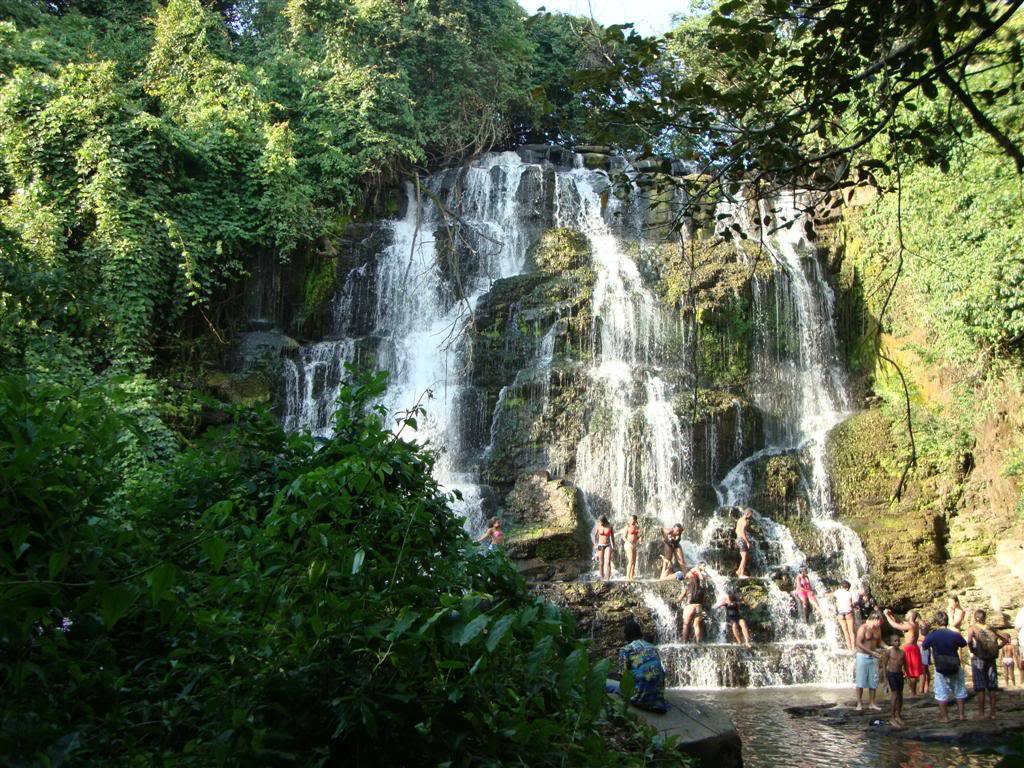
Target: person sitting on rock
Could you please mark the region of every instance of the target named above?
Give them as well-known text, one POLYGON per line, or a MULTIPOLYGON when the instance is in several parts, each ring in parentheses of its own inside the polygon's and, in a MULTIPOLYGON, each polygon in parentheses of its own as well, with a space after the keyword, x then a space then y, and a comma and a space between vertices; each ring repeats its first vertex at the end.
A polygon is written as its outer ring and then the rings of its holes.
POLYGON ((796 577, 795 586, 793 593, 797 600, 801 615, 801 620, 806 623, 808 619, 807 607, 810 602, 814 607, 820 614, 821 609, 817 599, 815 590, 809 577, 807 565, 800 567, 798 576, 796 577))
POLYGON ((966 640, 972 654, 971 668, 973 687, 979 703, 979 719, 986 719, 986 699, 989 706, 987 719, 995 719, 996 695, 998 688, 998 680, 996 662, 1003 647, 1009 644, 1009 638, 986 625, 986 611, 977 609, 974 614, 974 623, 968 628, 966 640))
POLYGON ((661 555, 662 569, 660 579, 672 578, 671 574, 675 570, 685 571, 686 565, 681 543, 683 527, 678 523, 670 528, 662 529, 663 538, 661 555))
POLYGON ((715 604, 714 609, 725 608, 726 622, 737 644, 743 644, 748 648, 752 647, 748 626, 742 614, 743 603, 737 593, 728 590, 723 597, 715 604))
MULTIPOLYGON (((670 708, 665 698, 665 673, 658 647, 642 639, 642 629, 633 617, 626 619, 624 627, 625 646, 620 649, 618 655, 618 671, 620 675, 628 671, 632 673, 634 687, 630 703, 639 708, 650 711, 664 713, 670 708)), ((606 690, 621 695, 620 682, 612 680, 606 686, 606 690)))
POLYGON ((684 591, 681 641, 684 643, 688 642, 690 631, 692 627, 695 642, 700 643, 702 639, 702 622, 703 600, 705 592, 705 584, 706 564, 702 562, 688 572, 684 580, 684 591))
POLYGON ((749 523, 753 515, 753 510, 750 508, 745 508, 737 521, 735 529, 736 539, 736 545, 740 555, 740 561, 739 566, 736 572, 737 577, 743 579, 748 578, 747 573, 747 567, 750 549, 752 544, 748 534, 749 523))

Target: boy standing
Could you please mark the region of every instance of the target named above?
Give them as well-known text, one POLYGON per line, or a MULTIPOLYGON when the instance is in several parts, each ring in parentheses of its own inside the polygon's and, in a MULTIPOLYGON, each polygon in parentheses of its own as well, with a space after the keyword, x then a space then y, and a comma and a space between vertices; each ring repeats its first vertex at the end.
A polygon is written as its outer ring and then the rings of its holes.
POLYGON ((881 660, 885 665, 887 686, 891 695, 891 723, 897 727, 902 727, 906 724, 902 718, 905 655, 900 646, 900 637, 897 633, 890 638, 890 646, 883 653, 881 660))

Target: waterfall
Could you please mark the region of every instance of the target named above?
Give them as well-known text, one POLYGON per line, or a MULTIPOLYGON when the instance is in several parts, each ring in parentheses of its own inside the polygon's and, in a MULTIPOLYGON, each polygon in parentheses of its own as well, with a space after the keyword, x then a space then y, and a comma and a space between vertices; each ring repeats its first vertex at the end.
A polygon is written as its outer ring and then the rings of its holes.
MULTIPOLYGON (((851 411, 834 329, 833 296, 814 249, 803 235, 797 194, 758 204, 722 202, 715 213, 732 218, 753 242, 762 242, 771 269, 751 269, 751 359, 746 391, 719 392, 728 409, 692 424, 693 345, 698 342, 697 325, 657 295, 656 273, 643 258, 643 191, 637 186, 615 195, 607 171, 585 169, 577 157, 572 168, 523 163, 515 153, 495 153, 407 186, 404 214, 380 225, 388 240, 364 266, 351 270, 335 298, 332 338, 307 344, 285 362, 282 395, 285 427, 327 438, 345 363, 368 358, 391 374, 384 404, 395 416, 421 403, 426 410, 414 437, 437 451, 436 477, 445 488, 462 491, 458 510, 470 531, 480 528, 487 489, 480 484, 479 467, 499 455, 511 427, 502 417, 510 404, 527 402, 533 412, 547 412, 567 370, 585 386, 584 431, 572 453, 553 459, 550 444, 533 451, 550 472, 577 485, 591 522, 606 514, 617 532, 634 513, 641 521, 642 545, 638 552, 638 584, 628 588, 653 618, 673 684, 683 686, 762 685, 848 682, 850 665, 824 598, 825 616, 811 624, 798 620, 790 593, 792 576, 806 561, 806 533, 755 508, 750 580, 734 577, 734 507, 757 505, 756 477, 768 461, 783 460, 799 464, 810 512, 808 526, 835 556, 809 575, 819 594, 842 576, 857 584, 867 565, 857 535, 835 519, 824 455, 826 434, 851 411), (594 278, 589 306, 590 334, 570 336, 561 307, 540 317, 503 309, 525 329, 515 342, 516 364, 484 398, 472 390, 472 329, 480 303, 498 281, 530 273, 531 252, 545 226, 570 229, 586 235, 594 278), (754 649, 734 645, 722 613, 706 616, 705 643, 680 645, 675 581, 656 588, 649 582, 659 571, 656 542, 661 526, 683 523, 686 563, 707 562, 708 593, 714 599, 731 590, 757 589, 766 618, 754 649), (705 477, 694 479, 694 439, 703 439, 705 477), (713 483, 717 505, 694 492, 701 483, 713 483), (743 430, 752 405, 759 422, 743 430)), ((737 250, 737 259, 750 260, 750 252, 737 250)))

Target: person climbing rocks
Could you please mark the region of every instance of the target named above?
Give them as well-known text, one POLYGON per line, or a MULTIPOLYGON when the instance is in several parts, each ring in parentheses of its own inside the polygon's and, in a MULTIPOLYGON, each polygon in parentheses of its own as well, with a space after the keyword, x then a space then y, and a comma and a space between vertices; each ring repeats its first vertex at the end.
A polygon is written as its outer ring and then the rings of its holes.
POLYGON ((743 605, 741 599, 735 591, 727 591, 723 597, 715 604, 714 609, 724 608, 727 625, 736 643, 745 645, 748 649, 752 647, 748 625, 742 614, 743 605))
MULTIPOLYGON (((632 673, 634 689, 629 701, 632 705, 645 710, 662 713, 666 712, 670 707, 664 696, 665 692, 665 671, 657 646, 643 639, 641 627, 631 616, 624 624, 624 636, 626 643, 618 652, 618 674, 623 674, 628 670, 632 673)), ((621 695, 621 681, 610 680, 606 685, 606 690, 621 695)))
POLYGON ((881 630, 882 614, 876 611, 871 613, 866 621, 858 628, 855 640, 855 647, 857 652, 855 658, 855 681, 857 700, 856 711, 863 711, 863 692, 866 688, 869 692, 868 708, 875 710, 881 709, 876 703, 878 676, 878 660, 881 656, 879 649, 881 642, 881 630))
POLYGON ((501 527, 501 521, 499 517, 491 517, 487 530, 475 540, 479 543, 489 540, 487 547, 488 551, 493 551, 504 544, 504 534, 501 527))
POLYGON ((640 528, 637 515, 632 515, 622 534, 626 559, 626 578, 631 581, 636 579, 636 566, 638 546, 640 539, 640 528))
POLYGON ((606 580, 610 579, 612 575, 612 555, 614 548, 614 531, 610 525, 607 516, 602 515, 599 519, 598 523, 594 530, 593 539, 597 555, 599 570, 599 578, 606 580))
POLYGON ((860 624, 867 621, 870 615, 879 608, 878 603, 871 594, 870 588, 866 584, 861 586, 858 596, 854 604, 856 611, 856 617, 860 624))
POLYGON ((809 577, 807 565, 801 566, 795 581, 795 588, 792 593, 797 600, 802 622, 808 623, 808 603, 812 604, 819 614, 822 612, 816 596, 815 590, 809 577))
POLYGON ((921 648, 929 651, 935 668, 934 687, 934 697, 939 704, 940 718, 941 722, 949 722, 948 705, 950 698, 955 697, 960 720, 966 720, 965 705, 967 694, 963 670, 959 656, 959 650, 968 644, 959 632, 948 627, 949 619, 945 611, 937 611, 933 622, 934 628, 926 635, 921 648))
POLYGON ((917 612, 913 610, 906 613, 903 621, 897 620, 891 610, 887 608, 883 611, 884 617, 893 628, 904 633, 902 650, 905 658, 905 677, 910 685, 911 696, 918 696, 918 683, 924 672, 920 649, 918 645, 920 630, 919 618, 917 612))
POLYGON ((747 573, 747 567, 750 549, 752 544, 748 534, 748 527, 754 511, 750 508, 745 508, 736 523, 735 530, 737 548, 740 554, 740 561, 739 566, 736 572, 737 577, 743 579, 748 578, 747 573))
POLYGON ((978 700, 978 719, 995 719, 998 680, 996 663, 1002 648, 1009 644, 1009 638, 998 631, 987 626, 986 621, 986 611, 978 609, 974 613, 974 621, 967 630, 966 642, 972 654, 971 667, 973 688, 978 700), (988 706, 988 714, 986 717, 986 699, 988 706))
MULTIPOLYGON (((902 716, 905 662, 906 662, 905 649, 900 647, 900 635, 894 633, 890 639, 890 644, 882 654, 881 658, 886 670, 886 684, 891 696, 891 723, 897 727, 903 727, 905 723, 902 716)), ((912 647, 917 648, 916 644, 912 647)))
POLYGON ((695 642, 700 643, 702 639, 702 616, 705 587, 706 564, 701 562, 687 573, 684 580, 683 591, 684 591, 681 639, 683 643, 688 642, 691 626, 695 642))
POLYGON ((854 595, 849 581, 843 580, 838 588, 832 593, 836 606, 837 619, 840 626, 849 651, 853 652, 855 648, 855 626, 853 614, 853 607, 854 595))
POLYGON ((662 529, 663 538, 661 555, 662 569, 660 579, 672 578, 671 574, 676 570, 685 571, 686 565, 681 543, 683 530, 682 525, 678 523, 670 528, 662 529))

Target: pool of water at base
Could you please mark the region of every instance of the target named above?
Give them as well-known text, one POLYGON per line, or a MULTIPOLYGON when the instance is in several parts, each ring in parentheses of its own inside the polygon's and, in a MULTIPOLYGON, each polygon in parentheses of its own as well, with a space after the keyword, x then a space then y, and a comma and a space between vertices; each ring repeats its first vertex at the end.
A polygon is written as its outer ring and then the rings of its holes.
POLYGON ((990 768, 998 764, 999 756, 978 753, 947 743, 923 742, 887 737, 867 731, 853 732, 832 727, 812 717, 796 718, 786 713, 786 707, 832 702, 854 702, 853 689, 795 686, 786 688, 752 689, 693 690, 679 691, 689 698, 713 704, 726 711, 732 718, 742 739, 742 751, 745 768, 945 768, 953 767, 990 768))

